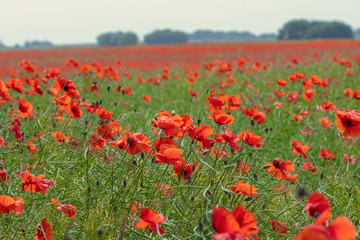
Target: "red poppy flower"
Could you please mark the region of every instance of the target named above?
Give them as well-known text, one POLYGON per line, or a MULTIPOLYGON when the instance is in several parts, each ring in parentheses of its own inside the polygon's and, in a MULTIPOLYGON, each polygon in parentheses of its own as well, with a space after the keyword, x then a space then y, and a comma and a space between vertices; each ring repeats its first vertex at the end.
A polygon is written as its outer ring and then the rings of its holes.
POLYGON ((269 220, 269 222, 272 226, 273 231, 276 233, 280 234, 280 238, 283 238, 287 230, 287 225, 289 224, 282 222, 278 222, 273 220, 269 220))
POLYGON ((261 136, 256 135, 253 133, 246 130, 244 130, 238 134, 241 140, 245 143, 256 148, 259 148, 262 144, 263 146, 263 140, 262 142, 261 136))
POLYGON ((191 97, 197 98, 198 96, 197 92, 195 92, 191 87, 190 89, 189 87, 188 92, 191 97))
POLYGON ((0 169, 0 182, 3 182, 8 180, 9 179, 9 175, 8 177, 7 174, 5 170, 1 167, 0 166, 1 171, 0 169))
POLYGON ((50 203, 54 203, 54 204, 57 208, 57 209, 61 211, 69 217, 71 217, 75 216, 75 213, 76 207, 73 207, 75 206, 59 203, 58 204, 58 200, 54 198, 52 198, 51 200, 50 198, 50 203))
POLYGON ((149 227, 151 231, 161 234, 161 235, 165 233, 165 231, 161 228, 160 224, 161 224, 167 221, 166 220, 165 216, 152 210, 148 208, 141 208, 140 213, 141 220, 140 220, 135 224, 134 229, 141 229, 149 227))
POLYGON ((296 180, 298 175, 296 174, 293 176, 292 177, 289 173, 289 171, 295 172, 295 169, 292 162, 290 161, 285 161, 279 158, 277 158, 272 161, 274 162, 267 162, 266 168, 267 167, 266 171, 271 175, 276 178, 283 180, 292 181, 290 182, 295 183, 296 180))
POLYGON ((79 102, 77 101, 71 101, 71 104, 67 105, 65 110, 70 116, 74 118, 78 118, 82 115, 82 111, 79 107, 79 102))
POLYGON ((343 156, 343 162, 350 162, 354 163, 356 160, 356 158, 349 157, 348 155, 344 153, 343 156))
POLYGON ((341 111, 337 109, 335 114, 336 120, 335 119, 336 126, 339 132, 341 132, 344 136, 345 137, 349 137, 349 136, 353 137, 357 137, 360 133, 360 113, 356 110, 347 110, 341 111))
POLYGON ((236 182, 235 185, 228 185, 228 186, 233 192, 237 194, 241 194, 249 196, 252 196, 254 200, 256 197, 256 188, 253 186, 249 184, 243 183, 244 182, 240 180, 236 182))
POLYGON ((339 216, 330 223, 327 227, 322 224, 317 224, 317 223, 304 227, 294 238, 294 240, 348 240, 352 240, 356 238, 356 231, 354 226, 351 221, 347 217, 343 216, 339 216))
POLYGON ((169 184, 164 185, 161 183, 157 183, 155 186, 161 190, 161 196, 166 196, 170 195, 171 191, 170 187, 172 186, 169 184))
POLYGON ((112 148, 113 147, 118 147, 119 149, 123 149, 127 151, 130 155, 135 155, 141 152, 147 153, 151 150, 152 146, 148 144, 150 142, 144 134, 140 132, 133 133, 125 131, 124 131, 122 135, 116 140, 118 141, 110 142, 112 148))
POLYGON ((330 128, 332 126, 332 122, 326 117, 322 117, 324 118, 320 118, 319 120, 323 127, 330 128))
POLYGON ((34 153, 38 152, 38 150, 35 145, 35 144, 30 141, 27 141, 27 148, 28 148, 30 152, 34 153))
POLYGON ((249 109, 245 108, 241 108, 242 112, 244 115, 249 117, 256 121, 258 125, 259 125, 264 122, 265 118, 265 114, 252 107, 252 108, 249 109))
POLYGON ((0 195, 0 213, 9 213, 10 211, 17 215, 19 215, 21 214, 23 209, 24 203, 23 199, 21 198, 12 197, 4 195, 0 195))
POLYGON ((143 101, 147 103, 150 102, 151 98, 150 96, 146 95, 142 95, 142 97, 143 101))
POLYGON ((212 226, 215 230, 217 234, 238 234, 241 238, 247 234, 255 234, 259 231, 256 227, 257 224, 254 215, 249 211, 245 209, 240 205, 238 205, 230 212, 224 208, 214 206, 212 216, 212 226))
POLYGON ((217 133, 214 134, 214 137, 215 141, 221 143, 226 142, 230 147, 232 149, 236 151, 239 151, 240 149, 240 147, 236 142, 240 140, 238 136, 233 132, 228 129, 223 128, 223 134, 217 133))
POLYGON ((50 224, 48 223, 46 218, 45 218, 43 219, 42 219, 40 224, 38 224, 36 228, 37 228, 36 232, 34 234, 34 239, 37 240, 52 240, 52 229, 50 224))
POLYGON ((55 131, 52 135, 53 139, 54 137, 56 142, 58 145, 61 145, 68 142, 69 140, 70 139, 66 136, 61 134, 61 131, 55 131))
POLYGON ((320 152, 319 157, 324 159, 325 160, 330 161, 334 159, 334 156, 332 152, 325 149, 320 149, 320 152))
POLYGON ((334 112, 336 108, 336 107, 332 102, 328 101, 325 101, 321 103, 320 106, 320 110, 324 112, 331 111, 329 112, 334 112))
POLYGON ((45 176, 46 175, 42 175, 36 176, 26 171, 21 173, 20 172, 19 177, 25 182, 21 183, 21 187, 22 191, 25 191, 26 190, 30 192, 36 192, 45 193, 47 190, 49 185, 50 186, 54 184, 53 180, 43 179, 45 176))
POLYGON ((173 171, 174 175, 178 177, 179 176, 185 181, 192 176, 193 172, 195 172, 198 168, 198 162, 191 164, 177 164, 173 165, 173 171))
POLYGON ((296 140, 297 141, 292 141, 290 142, 290 146, 293 148, 291 152, 291 153, 297 155, 295 154, 299 154, 304 158, 302 159, 307 159, 307 157, 305 153, 306 152, 311 148, 307 145, 302 145, 302 143, 300 141, 296 140))
POLYGON ((305 212, 314 218, 318 218, 321 215, 326 212, 330 212, 331 211, 330 204, 328 200, 325 196, 320 193, 316 192, 312 192, 314 193, 311 193, 308 200, 305 204, 305 212))
POLYGON ((312 172, 316 172, 317 170, 314 164, 310 162, 306 161, 305 161, 302 167, 301 168, 301 169, 306 170, 312 172))
POLYGON ((303 95, 303 99, 307 101, 311 101, 312 102, 313 100, 313 96, 317 93, 313 90, 309 90, 304 88, 303 95))
POLYGON ((286 86, 287 82, 288 81, 278 78, 276 78, 276 81, 279 86, 286 86))
POLYGON ((32 119, 33 118, 32 115, 33 107, 31 103, 22 98, 19 98, 18 102, 18 106, 19 110, 17 112, 19 117, 24 118, 28 118, 32 119))
POLYGON ((209 113, 208 116, 209 118, 214 120, 215 122, 216 123, 220 125, 231 125, 233 122, 235 118, 233 116, 226 113, 221 110, 215 110, 214 113, 209 113))

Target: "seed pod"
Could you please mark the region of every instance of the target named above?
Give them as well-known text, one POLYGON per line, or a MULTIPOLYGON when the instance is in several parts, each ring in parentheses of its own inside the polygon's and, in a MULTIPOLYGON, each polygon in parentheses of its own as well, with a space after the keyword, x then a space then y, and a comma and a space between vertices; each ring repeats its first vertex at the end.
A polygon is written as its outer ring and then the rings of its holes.
POLYGON ((199 218, 198 224, 198 228, 200 232, 203 232, 204 230, 204 224, 202 220, 202 218, 199 218))

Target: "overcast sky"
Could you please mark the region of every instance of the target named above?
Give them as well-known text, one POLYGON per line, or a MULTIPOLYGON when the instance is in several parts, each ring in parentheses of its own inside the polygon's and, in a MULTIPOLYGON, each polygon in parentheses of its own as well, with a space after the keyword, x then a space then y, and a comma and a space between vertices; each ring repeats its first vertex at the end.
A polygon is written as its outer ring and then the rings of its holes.
POLYGON ((360 0, 259 0, 255 1, 245 0, 128 0, 1 0, 0 15, 0 41, 6 44, 11 45, 16 43, 23 44, 25 40, 48 40, 56 44, 85 43, 95 42, 96 36, 102 32, 119 30, 136 32, 141 38, 145 34, 157 29, 169 28, 191 32, 197 29, 230 30, 235 30, 239 31, 248 30, 256 34, 267 32, 276 33, 286 21, 296 18, 303 18, 311 20, 339 20, 348 23, 353 29, 360 28, 360 0))

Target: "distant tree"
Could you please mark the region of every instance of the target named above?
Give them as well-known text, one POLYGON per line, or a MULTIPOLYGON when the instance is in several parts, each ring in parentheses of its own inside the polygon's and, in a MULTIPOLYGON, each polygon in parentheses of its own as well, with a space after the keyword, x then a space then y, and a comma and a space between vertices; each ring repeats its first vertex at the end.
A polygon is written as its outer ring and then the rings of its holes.
POLYGON ((148 44, 157 44, 176 43, 184 43, 188 42, 188 38, 187 34, 181 31, 175 31, 168 29, 164 29, 166 30, 155 30, 154 32, 147 34, 144 38, 144 42, 148 44))
POLYGON ((276 34, 272 33, 262 33, 264 34, 260 34, 257 38, 258 40, 267 41, 271 41, 276 40, 277 37, 276 34))
POLYGON ((354 36, 351 27, 343 23, 337 22, 313 22, 309 28, 308 28, 303 37, 305 39, 312 39, 331 38, 353 38, 354 36))
POLYGON ((246 31, 241 32, 233 31, 226 32, 224 31, 201 30, 198 30, 193 33, 188 35, 190 41, 200 42, 207 41, 216 41, 214 42, 223 41, 236 41, 251 40, 255 40, 256 36, 250 32, 246 31))
POLYGON ((291 21, 286 23, 279 32, 278 37, 279 40, 295 40, 302 39, 304 35, 308 28, 309 28, 310 24, 307 20, 293 20, 291 21))
POLYGON ((354 35, 356 38, 360 38, 360 28, 359 28, 354 31, 354 35))
POLYGON ((36 40, 32 41, 26 41, 24 45, 25 48, 49 48, 53 47, 53 44, 51 42, 47 41, 41 41, 36 40))
POLYGON ((128 32, 124 33, 124 32, 119 31, 117 32, 112 32, 104 33, 98 36, 97 39, 97 44, 101 46, 109 46, 128 45, 135 44, 138 42, 138 38, 136 34, 132 32, 128 32))
POLYGON ((280 29, 278 36, 278 40, 289 40, 310 39, 333 38, 353 38, 353 32, 351 28, 347 25, 343 23, 339 22, 335 22, 315 21, 310 22, 305 20, 292 20, 284 25, 282 29, 280 29))
POLYGON ((0 40, 0 49, 2 49, 6 48, 6 47, 0 40))

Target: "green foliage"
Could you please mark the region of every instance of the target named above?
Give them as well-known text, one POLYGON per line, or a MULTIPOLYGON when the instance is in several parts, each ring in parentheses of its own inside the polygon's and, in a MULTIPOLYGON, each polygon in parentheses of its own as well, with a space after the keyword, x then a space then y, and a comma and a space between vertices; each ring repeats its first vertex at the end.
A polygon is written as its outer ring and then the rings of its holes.
POLYGON ((53 47, 53 44, 49 41, 43 41, 36 40, 32 41, 26 41, 24 45, 24 48, 31 48, 35 49, 36 48, 49 48, 53 47))
POLYGON ((292 20, 284 25, 279 31, 278 38, 280 40, 289 40, 312 39, 335 38, 353 38, 353 32, 350 26, 340 22, 336 22, 312 21, 310 22, 306 20, 292 20))
POLYGON ((181 31, 175 31, 168 29, 164 29, 166 30, 155 30, 154 32, 147 34, 144 38, 144 42, 148 44, 157 44, 176 43, 185 43, 189 40, 187 34, 181 31))
POLYGON ((138 38, 136 34, 132 32, 124 32, 126 33, 120 31, 116 32, 112 32, 104 33, 98 36, 97 39, 97 44, 101 46, 109 46, 128 45, 135 44, 138 42, 138 38))

